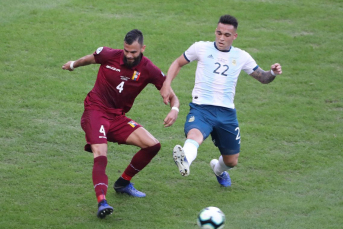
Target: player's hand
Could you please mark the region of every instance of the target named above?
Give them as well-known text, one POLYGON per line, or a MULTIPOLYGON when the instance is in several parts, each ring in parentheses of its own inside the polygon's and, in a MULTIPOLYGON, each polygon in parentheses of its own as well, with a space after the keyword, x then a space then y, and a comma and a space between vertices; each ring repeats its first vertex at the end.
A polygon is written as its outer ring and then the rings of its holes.
POLYGON ((171 110, 168 114, 164 120, 164 127, 168 127, 172 125, 176 120, 178 115, 178 111, 174 110, 171 110))
POLYGON ((163 101, 167 106, 170 102, 170 97, 171 91, 171 87, 164 84, 163 85, 161 89, 160 88, 160 93, 163 99, 163 101))
POLYGON ((271 65, 271 70, 277 75, 283 74, 282 73, 282 69, 280 64, 278 63, 274 63, 276 64, 271 65))
POLYGON ((70 68, 70 65, 72 61, 69 61, 63 65, 62 68, 63 70, 67 70, 72 71, 74 70, 70 68))

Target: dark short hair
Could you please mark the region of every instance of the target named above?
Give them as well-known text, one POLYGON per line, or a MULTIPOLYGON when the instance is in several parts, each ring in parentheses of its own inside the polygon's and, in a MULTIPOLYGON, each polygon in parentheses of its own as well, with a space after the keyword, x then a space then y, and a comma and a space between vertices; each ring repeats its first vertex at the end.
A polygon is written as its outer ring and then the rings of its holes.
POLYGON ((130 45, 134 42, 137 41, 138 41, 139 44, 143 46, 143 35, 141 31, 137 29, 132 29, 134 30, 129 31, 126 35, 124 39, 124 42, 130 45))
POLYGON ((236 30, 238 27, 238 22, 236 18, 230 15, 224 15, 222 16, 221 16, 218 22, 218 24, 220 23, 224 24, 233 25, 236 30))

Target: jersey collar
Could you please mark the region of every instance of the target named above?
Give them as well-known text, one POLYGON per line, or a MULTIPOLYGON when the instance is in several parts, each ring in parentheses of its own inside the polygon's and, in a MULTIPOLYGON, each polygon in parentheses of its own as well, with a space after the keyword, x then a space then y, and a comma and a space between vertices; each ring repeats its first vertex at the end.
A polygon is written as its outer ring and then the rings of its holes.
POLYGON ((225 52, 230 52, 230 51, 232 47, 231 45, 229 50, 219 50, 216 45, 216 42, 214 42, 214 46, 218 51, 225 52))

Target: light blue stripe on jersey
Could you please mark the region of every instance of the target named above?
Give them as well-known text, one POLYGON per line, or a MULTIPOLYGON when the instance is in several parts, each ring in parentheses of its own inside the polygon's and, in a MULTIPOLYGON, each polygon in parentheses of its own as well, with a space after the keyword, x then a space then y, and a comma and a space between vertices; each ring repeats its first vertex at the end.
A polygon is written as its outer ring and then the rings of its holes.
MULTIPOLYGON (((209 48, 208 49, 204 49, 206 50, 204 56, 205 58, 202 59, 204 66, 205 66, 202 72, 208 72, 202 78, 208 82, 216 82, 215 76, 213 73, 213 65, 213 61, 216 57, 213 52, 213 49, 209 48)), ((215 95, 216 93, 213 87, 213 83, 202 83, 202 88, 205 93, 202 94, 202 98, 205 103, 207 104, 211 104, 215 103, 215 95)), ((196 71, 200 70, 198 69, 198 67, 196 71)))
POLYGON ((231 47, 230 50, 224 51, 218 50, 214 42, 204 42, 200 41, 193 44, 190 48, 185 51, 184 56, 188 62, 198 61, 195 76, 195 84, 192 93, 193 98, 192 102, 196 104, 202 104, 220 106, 230 108, 234 108, 234 99, 236 86, 239 74, 243 69, 246 73, 250 74, 258 67, 253 58, 247 53, 239 48, 231 47))

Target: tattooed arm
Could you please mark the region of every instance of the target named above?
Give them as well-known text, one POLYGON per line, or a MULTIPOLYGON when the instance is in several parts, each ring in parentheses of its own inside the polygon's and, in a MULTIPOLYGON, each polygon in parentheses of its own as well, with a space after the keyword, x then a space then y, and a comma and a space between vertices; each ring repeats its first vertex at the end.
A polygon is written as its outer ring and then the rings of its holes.
POLYGON ((259 67, 252 73, 250 75, 257 80, 264 84, 267 84, 271 82, 275 79, 276 75, 280 75, 282 72, 281 65, 277 63, 276 63, 271 66, 271 71, 265 71, 259 67), (273 73, 275 74, 272 74, 273 73))

